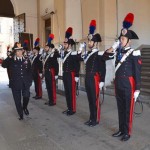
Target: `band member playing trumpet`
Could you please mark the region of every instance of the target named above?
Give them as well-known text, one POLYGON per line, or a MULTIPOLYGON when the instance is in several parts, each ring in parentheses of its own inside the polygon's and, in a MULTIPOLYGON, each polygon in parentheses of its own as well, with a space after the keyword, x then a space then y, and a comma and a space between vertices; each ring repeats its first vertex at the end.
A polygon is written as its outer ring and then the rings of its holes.
POLYGON ((54 39, 54 35, 52 34, 50 34, 48 40, 47 45, 46 43, 45 50, 46 54, 45 58, 43 62, 43 66, 45 79, 46 86, 49 100, 44 104, 51 106, 57 105, 56 104, 56 80, 58 79, 59 67, 58 60, 56 59, 60 57, 59 53, 55 48, 53 43, 52 45, 51 41, 54 39))
POLYGON ((130 30, 129 29, 133 22, 134 16, 131 12, 125 18, 123 22, 123 28, 120 35, 119 39, 115 42, 111 48, 105 51, 104 55, 103 55, 106 60, 114 58, 114 56, 116 56, 115 69, 115 88, 117 103, 118 109, 119 127, 119 131, 113 134, 112 136, 115 137, 121 137, 121 141, 126 141, 130 139, 131 134, 133 117, 134 103, 137 99, 139 95, 140 91, 141 79, 141 55, 140 50, 135 50, 130 47, 132 38, 133 39, 138 39, 137 35, 134 31, 130 30))
POLYGON ((65 94, 67 105, 67 111, 66 109, 63 113, 67 115, 68 116, 72 115, 76 113, 76 82, 80 81, 79 80, 79 69, 80 67, 78 62, 79 62, 77 55, 77 51, 73 51, 72 46, 75 45, 75 41, 71 38, 72 34, 72 30, 74 30, 70 27, 69 27, 66 32, 65 36, 64 47, 63 65, 63 80, 65 92, 65 94))
POLYGON ((41 55, 39 53, 40 49, 39 44, 39 40, 41 39, 37 38, 34 44, 33 52, 32 50, 33 56, 31 57, 32 73, 33 79, 35 87, 35 91, 36 95, 32 98, 35 98, 37 101, 37 99, 41 99, 42 97, 42 85, 41 76, 43 69, 43 65, 41 60, 40 59, 41 55))
MULTIPOLYGON (((88 44, 89 50, 87 53, 85 50, 83 54, 81 54, 81 60, 84 60, 85 65, 86 69, 85 76, 85 86, 87 94, 89 104, 90 114, 89 120, 86 122, 84 123, 87 125, 91 127, 96 126, 100 121, 100 95, 100 91, 104 86, 106 70, 106 66, 105 62, 102 58, 101 53, 98 49, 98 43, 102 42, 100 34, 96 33, 95 35, 94 32, 96 28, 96 21, 94 20, 92 20, 90 24, 89 31, 88 40, 88 44)), ((83 49, 81 48, 85 48, 85 46, 86 45, 82 44, 80 46, 80 51, 83 49)))

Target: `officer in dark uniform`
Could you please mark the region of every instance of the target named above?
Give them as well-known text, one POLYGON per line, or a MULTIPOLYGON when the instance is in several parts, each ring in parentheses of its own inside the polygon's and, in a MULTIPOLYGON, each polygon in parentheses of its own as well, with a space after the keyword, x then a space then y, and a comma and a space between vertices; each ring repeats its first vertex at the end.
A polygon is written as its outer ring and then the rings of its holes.
MULTIPOLYGON (((96 33, 95 35, 94 32, 95 31, 90 32, 88 36, 88 44, 89 50, 88 52, 84 51, 84 53, 80 56, 83 58, 85 65, 86 70, 85 73, 85 86, 87 94, 89 104, 90 114, 89 120, 86 122, 84 123, 87 125, 91 127, 95 126, 96 125, 100 122, 100 91, 104 86, 106 70, 106 66, 105 61, 104 61, 100 51, 98 49, 98 43, 102 42, 100 34, 96 33)), ((95 29, 96 27, 96 21, 94 20, 92 20, 90 24, 91 25, 95 25, 95 29)), ((80 51, 82 48, 82 43, 80 47, 80 51)))
POLYGON ((29 115, 29 112, 27 108, 29 100, 30 94, 30 87, 32 82, 31 65, 30 61, 29 60, 24 58, 23 53, 23 47, 21 47, 21 44, 17 44, 18 47, 16 47, 14 48, 14 52, 15 56, 10 59, 5 59, 3 62, 2 66, 5 68, 7 68, 7 66, 11 66, 10 67, 12 73, 11 76, 11 81, 10 81, 12 92, 14 99, 17 111, 19 115, 19 120, 23 120, 23 110, 26 115, 29 115), (21 100, 23 96, 23 104, 22 106, 21 100))
MULTIPOLYGON (((11 75, 11 71, 9 65, 7 68, 7 73, 9 81, 9 84, 8 85, 10 89, 10 85, 11 75)), ((7 59, 10 59, 12 56, 12 51, 8 50, 10 49, 10 46, 8 46, 7 49, 7 59)))
POLYGON ((43 62, 44 73, 46 86, 49 100, 44 104, 51 106, 57 105, 56 104, 56 80, 58 79, 59 67, 58 60, 56 59, 60 57, 59 53, 55 48, 53 43, 52 45, 51 41, 54 39, 54 35, 52 34, 50 34, 48 40, 48 42, 45 47, 46 56, 43 62))
POLYGON ((72 48, 73 45, 75 45, 75 41, 71 38, 70 38, 72 35, 72 30, 74 30, 70 27, 69 27, 66 32, 64 44, 64 49, 65 49, 64 53, 63 64, 63 80, 65 92, 66 99, 67 105, 67 111, 66 109, 63 113, 69 116, 74 114, 76 111, 76 82, 80 81, 79 80, 79 62, 77 54, 77 51, 73 51, 72 48))
MULTIPOLYGON (((135 32, 124 27, 121 31, 121 33, 119 38, 120 39, 115 42, 111 48, 105 51, 104 55, 103 55, 105 59, 109 59, 113 58, 115 53, 116 53, 115 72, 115 88, 117 103, 118 108, 119 126, 119 131, 113 134, 113 137, 122 137, 121 139, 122 141, 126 141, 130 138, 131 134, 133 117, 134 105, 138 97, 140 92, 141 78, 141 55, 140 50, 135 50, 130 47, 132 38, 133 39, 138 39, 138 37, 136 33, 135 32)), ((133 14, 128 14, 127 17, 133 17, 133 14)), ((129 19, 125 18, 124 22, 130 20, 132 19, 129 19)))
POLYGON ((42 97, 42 85, 41 76, 43 69, 43 65, 41 60, 40 59, 41 55, 39 53, 40 49, 39 44, 39 38, 37 38, 34 44, 33 53, 32 51, 33 55, 31 58, 32 74, 35 87, 35 91, 36 95, 32 98, 39 99, 43 98, 42 97))

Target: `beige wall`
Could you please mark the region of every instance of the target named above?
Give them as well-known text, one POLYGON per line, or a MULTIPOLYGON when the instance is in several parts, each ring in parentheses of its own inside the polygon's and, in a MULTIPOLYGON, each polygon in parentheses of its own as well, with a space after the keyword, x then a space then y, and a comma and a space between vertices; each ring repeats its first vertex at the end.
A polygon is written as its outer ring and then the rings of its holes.
POLYGON ((86 38, 89 32, 89 24, 91 20, 95 19, 97 21, 97 25, 96 32, 99 32, 99 15, 100 9, 99 11, 100 5, 100 0, 94 0, 94 3, 92 0, 88 0, 84 1, 86 0, 81 0, 82 4, 82 11, 83 27, 83 38, 86 38))
POLYGON ((34 40, 37 36, 37 0, 24 0, 26 1, 22 0, 11 0, 12 3, 14 7, 15 14, 18 15, 24 13, 26 13, 26 32, 29 33, 29 32, 33 34, 34 40))
POLYGON ((55 36, 54 41, 52 42, 57 43, 62 42, 64 40, 65 24, 65 0, 44 0, 44 2, 43 4, 43 0, 38 0, 38 12, 39 10, 38 17, 38 34, 41 40, 41 45, 44 46, 47 41, 47 39, 45 39, 45 20, 47 19, 51 19, 51 31, 55 36), (50 14, 53 10, 55 13, 54 15, 50 15, 50 14), (49 10, 47 11, 49 12, 45 13, 45 9, 49 10))
POLYGON ((54 3, 55 14, 53 15, 52 30, 55 35, 55 41, 53 42, 57 43, 65 41, 64 40, 65 33, 66 27, 66 23, 65 8, 66 10, 65 5, 65 0, 55 0, 54 3))
POLYGON ((40 0, 40 15, 43 16, 51 12, 52 11, 54 11, 54 0, 40 0), (47 13, 46 14, 46 12, 47 12, 47 13))
POLYGON ((65 14, 66 16, 66 30, 69 27, 73 27, 73 38, 77 40, 78 41, 82 39, 82 22, 81 9, 81 5, 80 1, 82 0, 66 0, 66 8, 65 6, 66 10, 65 14))
POLYGON ((119 0, 119 8, 118 12, 119 16, 119 33, 122 25, 122 21, 127 13, 130 12, 134 13, 135 17, 135 20, 133 25, 131 29, 133 29, 138 35, 140 39, 140 40, 135 41, 133 42, 133 46, 136 47, 140 46, 142 44, 150 45, 150 7, 149 9, 150 4, 150 0, 119 0))

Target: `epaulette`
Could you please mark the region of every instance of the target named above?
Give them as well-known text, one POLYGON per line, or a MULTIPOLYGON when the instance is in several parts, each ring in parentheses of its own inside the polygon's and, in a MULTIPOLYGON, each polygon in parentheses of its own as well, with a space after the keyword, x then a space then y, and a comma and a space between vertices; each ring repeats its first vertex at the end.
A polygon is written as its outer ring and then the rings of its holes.
POLYGON ((134 56, 141 56, 141 51, 139 50, 134 50, 132 54, 134 56))
POLYGON ((99 50, 98 55, 103 55, 104 53, 104 51, 100 51, 99 50))
POLYGON ((77 55, 77 51, 74 51, 70 54, 73 55, 77 55))

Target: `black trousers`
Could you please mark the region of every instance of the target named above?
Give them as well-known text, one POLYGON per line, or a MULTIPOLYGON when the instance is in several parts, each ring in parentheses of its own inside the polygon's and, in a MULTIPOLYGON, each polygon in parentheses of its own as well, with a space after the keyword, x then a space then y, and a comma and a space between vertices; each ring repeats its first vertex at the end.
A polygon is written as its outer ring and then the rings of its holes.
POLYGON ((64 72, 63 75, 63 80, 65 92, 66 101, 68 110, 73 111, 71 112, 76 112, 76 86, 75 77, 75 73, 73 72, 64 72))
POLYGON ((131 134, 133 118, 134 104, 133 94, 135 90, 134 87, 134 80, 131 76, 131 78, 122 79, 116 79, 116 89, 115 87, 116 93, 117 104, 118 110, 119 126, 119 130, 124 133, 129 135, 131 134), (122 82, 122 87, 118 85, 122 82), (121 81, 119 80, 123 80, 121 81), (126 86, 123 86, 124 85, 126 86))
POLYGON ((9 81, 9 88, 10 86, 11 75, 11 71, 8 67, 7 69, 7 73, 9 81))
POLYGON ((50 69, 49 71, 45 71, 45 80, 48 96, 49 100, 49 104, 50 103, 56 104, 56 86, 55 73, 54 69, 50 69))
POLYGON ((17 111, 19 115, 23 115, 23 109, 26 108, 27 108, 29 102, 30 92, 30 88, 27 88, 23 85, 25 84, 22 84, 22 88, 21 89, 17 89, 13 87, 12 88, 12 92, 16 107, 17 111), (23 96, 23 104, 22 104, 21 100, 23 96))
POLYGON ((39 75, 39 73, 34 73, 33 76, 34 86, 35 84, 35 90, 36 96, 41 97, 42 97, 42 83, 41 79, 39 75))
POLYGON ((99 86, 100 78, 98 74, 87 74, 85 78, 85 86, 87 94, 89 105, 90 114, 90 118, 89 119, 94 122, 100 122, 100 106, 99 102, 100 104, 99 93, 99 86))

